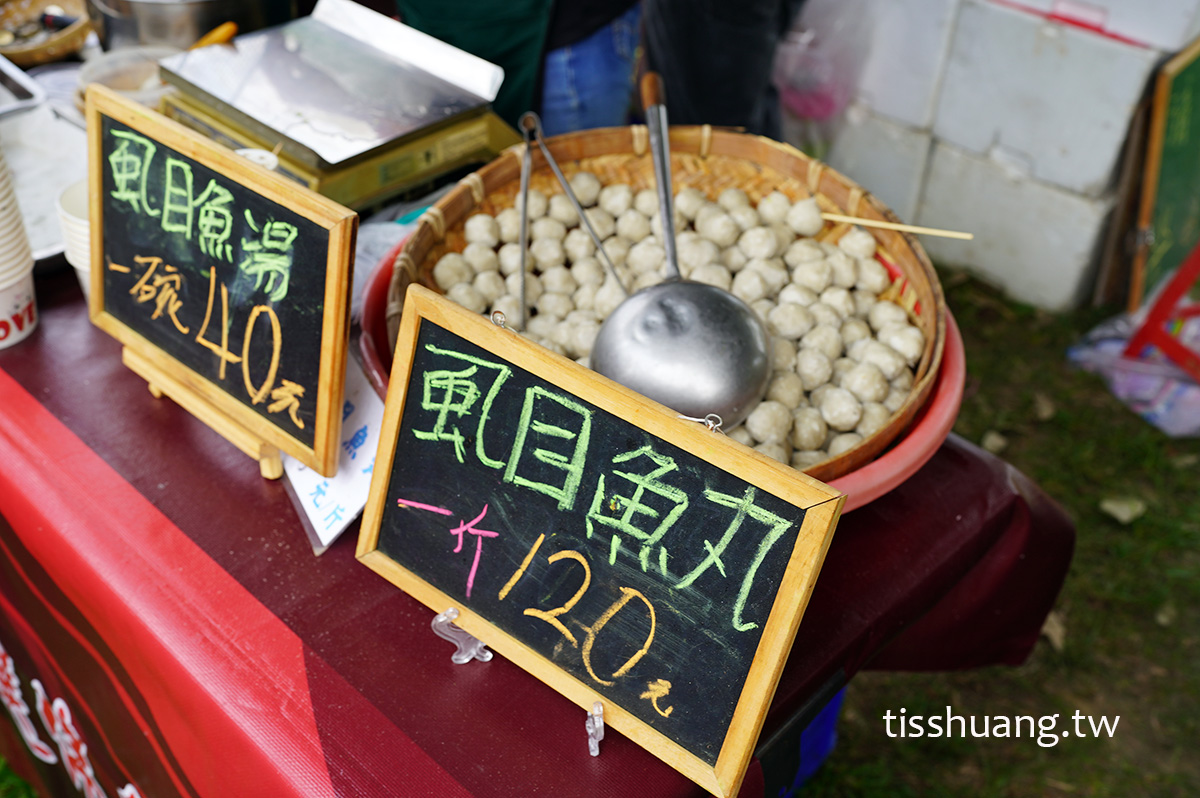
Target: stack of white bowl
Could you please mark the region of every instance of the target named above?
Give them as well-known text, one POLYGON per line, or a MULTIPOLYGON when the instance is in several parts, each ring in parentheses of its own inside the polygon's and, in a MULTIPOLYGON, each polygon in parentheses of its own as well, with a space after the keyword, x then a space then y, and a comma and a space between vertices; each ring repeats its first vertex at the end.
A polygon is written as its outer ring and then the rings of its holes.
POLYGON ((87 178, 69 185, 59 197, 56 203, 56 209, 64 241, 65 257, 75 270, 85 297, 89 296, 90 282, 90 263, 91 259, 90 244, 89 201, 87 178))
POLYGON ((23 340, 31 334, 37 323, 37 317, 33 277, 34 259, 7 163, 0 152, 0 349, 11 346, 23 340))

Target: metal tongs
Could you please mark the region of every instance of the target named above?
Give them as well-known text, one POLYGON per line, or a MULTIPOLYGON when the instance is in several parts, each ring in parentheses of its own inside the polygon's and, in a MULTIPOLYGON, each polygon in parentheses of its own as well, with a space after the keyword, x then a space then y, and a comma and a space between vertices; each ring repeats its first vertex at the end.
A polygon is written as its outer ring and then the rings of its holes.
POLYGON ((667 280, 677 280, 682 277, 678 264, 675 235, 672 183, 669 155, 669 126, 662 79, 656 72, 649 72, 644 75, 640 85, 642 99, 649 136, 649 145, 653 162, 666 265, 669 272, 667 280))
POLYGON ((554 157, 545 143, 540 117, 535 112, 527 112, 519 118, 519 124, 524 140, 520 177, 520 239, 521 301, 522 313, 520 329, 525 328, 527 318, 525 285, 528 250, 528 192, 532 161, 531 140, 536 143, 580 219, 580 223, 587 231, 594 243, 598 254, 612 278, 628 297, 629 289, 621 279, 602 242, 554 157))

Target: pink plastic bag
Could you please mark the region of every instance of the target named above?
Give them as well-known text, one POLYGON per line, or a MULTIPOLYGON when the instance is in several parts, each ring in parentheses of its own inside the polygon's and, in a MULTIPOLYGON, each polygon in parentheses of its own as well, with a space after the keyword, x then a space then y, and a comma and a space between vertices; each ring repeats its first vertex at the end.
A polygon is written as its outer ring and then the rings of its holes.
POLYGON ((774 67, 774 81, 779 90, 784 108, 795 117, 819 123, 830 123, 844 111, 856 92, 863 65, 868 57, 874 25, 875 0, 807 0, 800 17, 778 47, 774 67))

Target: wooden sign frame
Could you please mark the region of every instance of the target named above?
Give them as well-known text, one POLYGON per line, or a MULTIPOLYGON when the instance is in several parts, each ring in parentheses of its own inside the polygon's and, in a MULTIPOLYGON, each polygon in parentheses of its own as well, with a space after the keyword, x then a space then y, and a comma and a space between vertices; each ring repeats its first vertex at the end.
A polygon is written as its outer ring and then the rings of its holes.
MULTIPOLYGON (((845 500, 844 494, 726 437, 534 343, 416 284, 407 291, 389 384, 379 449, 357 550, 358 559, 439 614, 452 607, 460 610, 456 624, 589 712, 597 700, 604 703, 604 721, 712 793, 731 797, 739 788, 845 500), (379 550, 380 538, 420 331, 425 323, 438 326, 546 382, 655 437, 695 455, 699 459, 804 511, 803 520, 765 623, 746 680, 736 692, 738 702, 714 766, 518 639, 379 550)), ((414 401, 422 401, 420 386, 416 387, 414 401)))
POLYGON ((350 288, 358 214, 228 150, 149 108, 95 83, 86 92, 86 113, 88 136, 91 268, 89 314, 94 324, 124 344, 123 362, 147 381, 154 396, 166 395, 259 462, 263 476, 274 479, 282 475, 280 452, 285 452, 325 476, 332 476, 337 469, 345 370, 349 343, 350 288), (328 232, 320 338, 321 342, 315 390, 315 422, 312 444, 290 435, 205 376, 193 370, 106 310, 104 275, 106 259, 103 190, 104 180, 103 118, 115 121, 217 173, 221 178, 282 207, 328 232))
POLYGON ((1200 39, 1196 39, 1164 63, 1155 76, 1137 222, 1127 310, 1132 313, 1142 307, 1157 287, 1165 284, 1175 270, 1186 260, 1192 249, 1200 240, 1200 208, 1196 204, 1194 185, 1189 181, 1187 195, 1192 204, 1191 208, 1164 207, 1159 194, 1163 179, 1164 160, 1172 147, 1185 149, 1192 157, 1193 169, 1183 175, 1186 179, 1200 172, 1200 160, 1195 160, 1196 140, 1187 138, 1189 131, 1194 131, 1197 114, 1195 107, 1200 101, 1200 92, 1193 91, 1193 85, 1200 81, 1197 61, 1200 57, 1200 39), (1164 270, 1158 263, 1168 257, 1177 262, 1164 270), (1190 240, 1175 241, 1172 237, 1180 233, 1191 234, 1190 240), (1183 218, 1174 218, 1176 213, 1182 213, 1183 218))

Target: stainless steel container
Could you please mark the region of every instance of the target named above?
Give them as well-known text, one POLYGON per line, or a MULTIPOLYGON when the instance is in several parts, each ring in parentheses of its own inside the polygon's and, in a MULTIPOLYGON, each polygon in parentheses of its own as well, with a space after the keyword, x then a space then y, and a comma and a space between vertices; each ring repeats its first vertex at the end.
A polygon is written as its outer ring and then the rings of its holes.
POLYGON ((240 34, 282 23, 298 16, 298 0, 191 0, 187 2, 171 2, 167 0, 87 0, 89 17, 103 49, 110 50, 139 45, 170 45, 185 49, 212 29, 227 21, 237 22, 240 34))

